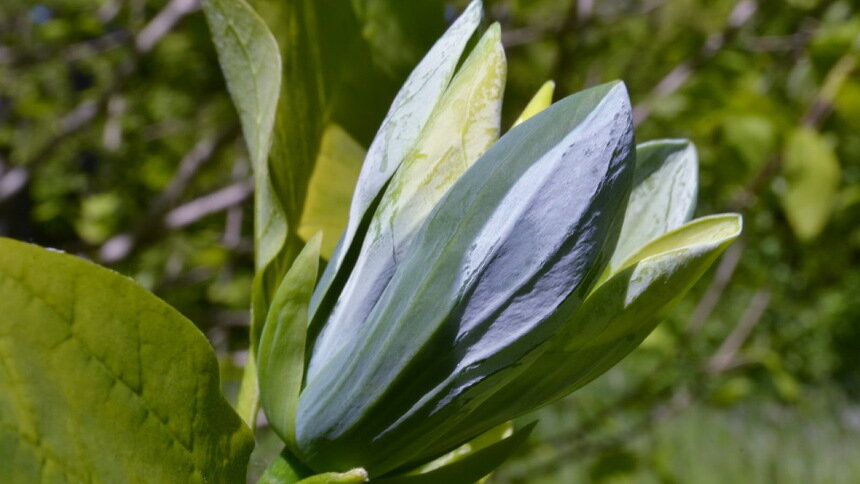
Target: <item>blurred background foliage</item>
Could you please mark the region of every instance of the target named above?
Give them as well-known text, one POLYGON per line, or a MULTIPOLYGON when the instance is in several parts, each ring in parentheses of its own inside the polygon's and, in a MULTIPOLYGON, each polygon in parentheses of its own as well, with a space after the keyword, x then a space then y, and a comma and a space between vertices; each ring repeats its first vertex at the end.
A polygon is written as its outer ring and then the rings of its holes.
MULTIPOLYGON (((581 391, 537 413, 542 423, 524 451, 494 476, 494 482, 860 482, 860 282, 860 7, 851 1, 659 0, 486 0, 488 20, 501 22, 509 66, 503 128, 507 128, 535 91, 547 78, 557 81, 556 98, 617 77, 626 81, 634 102, 638 140, 686 136, 697 144, 702 165, 698 215, 730 210, 745 214, 745 233, 651 337, 621 365, 581 391)), ((247 343, 249 288, 253 271, 250 166, 198 0, 6 0, 0 4, 0 234, 80 254, 130 276, 180 309, 209 336, 222 360, 227 391, 233 392, 247 343)), ((313 134, 317 161, 294 196, 306 197, 299 235, 342 224, 342 208, 362 157, 400 82, 466 2, 433 0, 290 0, 307 8, 291 22, 277 12, 287 1, 252 1, 286 44, 290 32, 315 27, 324 61, 317 71, 297 61, 294 76, 320 76, 325 109, 311 125, 296 121, 296 130, 313 134)), ((265 443, 254 463, 264 464, 265 443)))

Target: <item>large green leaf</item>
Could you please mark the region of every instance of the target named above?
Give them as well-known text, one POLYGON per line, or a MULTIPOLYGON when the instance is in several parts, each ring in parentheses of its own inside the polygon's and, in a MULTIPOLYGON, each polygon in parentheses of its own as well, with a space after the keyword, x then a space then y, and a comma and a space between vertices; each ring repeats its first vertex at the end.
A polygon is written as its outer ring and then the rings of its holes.
POLYGON ((402 0, 351 0, 362 27, 362 36, 370 47, 371 55, 375 65, 392 76, 405 77, 427 50, 428 38, 432 44, 444 29, 444 2, 440 0, 410 0, 406 3, 402 0))
POLYGON ((281 282, 274 297, 261 338, 258 359, 258 369, 261 404, 272 428, 295 453, 295 413, 304 373, 308 305, 317 276, 320 246, 322 234, 318 233, 307 244, 281 282))
POLYGON ((801 127, 794 130, 789 134, 783 152, 782 174, 786 183, 781 194, 782 206, 791 227, 800 240, 809 240, 819 235, 826 225, 834 208, 841 180, 841 170, 839 162, 832 147, 818 132, 811 128, 801 127))
POLYGON ((600 375, 637 347, 656 325, 668 309, 685 294, 726 247, 739 237, 743 221, 739 215, 727 214, 697 219, 655 240, 623 263, 621 270, 591 293, 576 313, 564 323, 547 348, 514 380, 486 401, 473 414, 472 418, 486 418, 485 414, 520 415, 565 396, 600 375))
POLYGON ((66 482, 199 482, 242 483, 253 438, 221 394, 217 361, 205 337, 186 318, 129 279, 72 256, 0 238, 0 462, 0 483, 66 482))
POLYGON ((698 159, 694 145, 687 140, 660 140, 640 144, 637 148, 637 163, 634 175, 634 181, 617 246, 610 262, 609 273, 614 273, 626 259, 646 244, 669 231, 681 226, 691 218, 695 209, 698 184, 698 159))
POLYGON ((362 236, 360 228, 384 187, 405 157, 414 147, 433 110, 451 79, 463 51, 482 18, 482 6, 480 0, 474 0, 467 9, 435 44, 413 71, 393 101, 390 109, 367 153, 352 200, 347 227, 323 275, 312 300, 311 308, 313 333, 321 322, 314 316, 323 300, 333 305, 332 296, 327 296, 343 265, 349 266, 346 259, 353 246, 360 246, 362 236))
POLYGON ((254 241, 257 273, 252 288, 252 303, 251 346, 240 393, 238 408, 243 419, 251 426, 255 425, 258 403, 255 363, 256 346, 268 306, 270 294, 266 280, 272 278, 269 267, 284 250, 288 234, 287 215, 275 191, 268 160, 281 82, 281 59, 277 43, 265 23, 244 0, 205 0, 204 9, 232 99, 239 113, 243 131, 250 152, 255 179, 254 224, 254 241))
MULTIPOLYGON (((452 186, 428 218, 360 332, 341 335, 348 342, 307 384, 300 398, 296 441, 313 468, 342 470, 361 465, 377 475, 410 461, 420 461, 454 448, 468 437, 439 449, 425 450, 434 437, 447 434, 480 398, 512 376, 520 359, 557 329, 552 317, 564 300, 582 298, 613 248, 632 179, 634 150, 629 99, 622 83, 608 83, 566 98, 507 133, 452 186)), ((482 422, 484 431, 508 419, 482 422)))
POLYGON ((239 113, 243 131, 248 145, 255 173, 255 245, 258 269, 265 268, 281 250, 287 236, 286 219, 282 206, 274 192, 267 161, 270 148, 281 82, 281 59, 277 43, 265 23, 244 0, 205 0, 204 8, 223 72, 233 101, 239 113))
POLYGON ((422 222, 448 189, 498 138, 506 68, 498 24, 488 30, 466 59, 431 115, 415 146, 405 159, 387 186, 371 221, 354 267, 338 298, 338 302, 317 338, 308 372, 308 379, 313 378, 315 371, 340 349, 346 340, 342 335, 357 331, 392 276, 398 260, 402 260, 422 222))

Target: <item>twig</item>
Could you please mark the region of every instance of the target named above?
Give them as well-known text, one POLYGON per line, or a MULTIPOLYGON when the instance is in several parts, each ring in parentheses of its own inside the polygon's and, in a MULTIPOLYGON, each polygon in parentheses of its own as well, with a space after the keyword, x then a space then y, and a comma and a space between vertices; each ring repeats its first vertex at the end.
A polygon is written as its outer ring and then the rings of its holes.
POLYGON ((705 368, 708 373, 718 373, 723 371, 730 367, 738 352, 751 333, 753 328, 760 322, 763 315, 770 303, 771 295, 768 290, 759 290, 753 297, 745 310, 738 323, 732 331, 726 338, 707 364, 705 368))
POLYGON ((200 9, 201 5, 200 0, 171 0, 166 7, 161 10, 137 35, 135 41, 135 45, 138 52, 143 53, 149 52, 176 24, 183 17, 200 9))
POLYGON ((744 249, 744 244, 743 240, 739 240, 728 248, 722 258, 716 270, 714 278, 711 282, 706 291, 698 303, 690 319, 690 323, 687 329, 687 334, 695 334, 699 332, 716 307, 731 279, 737 267, 744 249))
POLYGON ((758 8, 758 4, 753 0, 741 0, 734 7, 728 17, 726 29, 720 32, 715 33, 708 37, 705 43, 693 57, 681 63, 674 68, 660 80, 643 102, 636 105, 633 111, 634 127, 638 125, 650 116, 654 103, 674 92, 686 83, 692 74, 701 64, 715 56, 754 15, 758 8))
POLYGON ((172 229, 177 229, 191 224, 210 214, 216 213, 243 202, 253 193, 254 184, 252 178, 230 185, 217 191, 187 203, 169 212, 165 219, 165 227, 172 229))
POLYGON ((238 134, 238 126, 233 126, 221 133, 203 138, 182 158, 176 173, 170 183, 151 204, 149 209, 132 230, 114 236, 104 243, 99 250, 99 259, 105 263, 115 263, 127 257, 138 244, 142 240, 158 228, 166 225, 165 215, 179 200, 182 194, 204 164, 210 160, 222 147, 234 139, 238 134))

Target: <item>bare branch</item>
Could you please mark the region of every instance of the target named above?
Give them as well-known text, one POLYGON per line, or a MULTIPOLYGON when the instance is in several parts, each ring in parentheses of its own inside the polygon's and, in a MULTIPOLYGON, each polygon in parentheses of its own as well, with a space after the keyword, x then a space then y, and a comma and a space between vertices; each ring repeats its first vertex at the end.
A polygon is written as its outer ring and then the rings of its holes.
POLYGON ((694 334, 699 332, 716 307, 726 288, 731 280, 741 258, 745 246, 742 240, 730 246, 725 253, 717 267, 715 275, 711 283, 697 305, 690 319, 690 323, 687 329, 687 334, 694 334))
POLYGON ((198 10, 202 7, 200 0, 171 0, 169 4, 164 8, 140 31, 136 37, 135 42, 136 49, 141 53, 147 53, 185 16, 198 10))
POLYGON ((654 103, 679 89, 687 82, 695 70, 704 62, 715 56, 737 32, 743 26, 752 18, 758 8, 758 4, 753 0, 742 0, 737 3, 728 16, 725 30, 710 35, 695 56, 678 65, 662 78, 643 102, 636 105, 633 112, 634 125, 637 126, 650 116, 654 103))
POLYGON ((165 224, 168 228, 175 229, 189 225, 209 215, 226 209, 243 202, 253 193, 254 183, 253 179, 248 179, 230 185, 210 194, 187 203, 169 212, 165 219, 165 224))
POLYGON ((706 365, 706 371, 710 373, 719 373, 730 367, 738 352, 751 333, 753 329, 760 321, 770 303, 771 297, 770 290, 759 290, 755 294, 745 310, 738 323, 706 365))

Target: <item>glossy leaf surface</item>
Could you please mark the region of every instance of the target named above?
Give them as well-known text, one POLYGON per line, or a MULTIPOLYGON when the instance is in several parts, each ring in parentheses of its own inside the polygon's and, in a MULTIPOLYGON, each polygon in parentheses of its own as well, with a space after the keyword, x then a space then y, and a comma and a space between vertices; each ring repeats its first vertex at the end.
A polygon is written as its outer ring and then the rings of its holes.
POLYGON ((785 183, 781 196, 782 206, 791 227, 798 238, 802 240, 809 240, 820 234, 829 220, 835 205, 841 180, 841 167, 833 149, 818 131, 805 127, 796 129, 789 134, 784 150, 782 172, 785 183))
POLYGON ((473 419, 483 414, 522 414, 561 398, 599 376, 638 346, 657 324, 665 312, 686 293, 725 248, 740 235, 742 223, 740 215, 728 214, 697 219, 659 238, 640 250, 624 263, 621 270, 591 293, 576 313, 566 321, 547 349, 512 382, 485 402, 475 413, 473 419))
MULTIPOLYGON (((433 437, 457 425, 466 405, 478 405, 478 396, 505 382, 518 360, 555 331, 553 315, 566 299, 578 300, 610 255, 605 247, 613 247, 632 178, 633 144, 629 99, 622 83, 612 83, 587 90, 562 100, 505 135, 455 183, 430 216, 361 331, 338 354, 309 381, 300 399, 297 438, 302 454, 313 467, 341 469, 362 465, 373 473, 385 472, 408 461, 430 457, 423 449, 433 437)), ((484 423, 483 432, 508 419, 484 423)), ((448 450, 465 441, 449 443, 448 450)))
POLYGON ((73 256, 6 239, 0 239, 0 457, 0 483, 62 482, 194 482, 241 483, 254 439, 221 394, 218 365, 213 350, 201 332, 181 314, 127 278, 73 256))
POLYGON ((493 25, 469 55, 435 108, 413 150, 408 154, 388 185, 370 223, 357 260, 331 314, 317 339, 307 375, 312 379, 318 369, 349 340, 343 336, 357 331, 392 276, 398 260, 402 260, 420 226, 438 201, 455 181, 498 139, 506 66, 498 25, 493 25))
POLYGON ((691 218, 695 209, 698 183, 698 160, 695 148, 688 140, 660 140, 639 144, 637 148, 637 162, 634 174, 634 182, 617 246, 610 262, 610 271, 615 272, 623 262, 640 248, 663 234, 681 226, 691 218))

